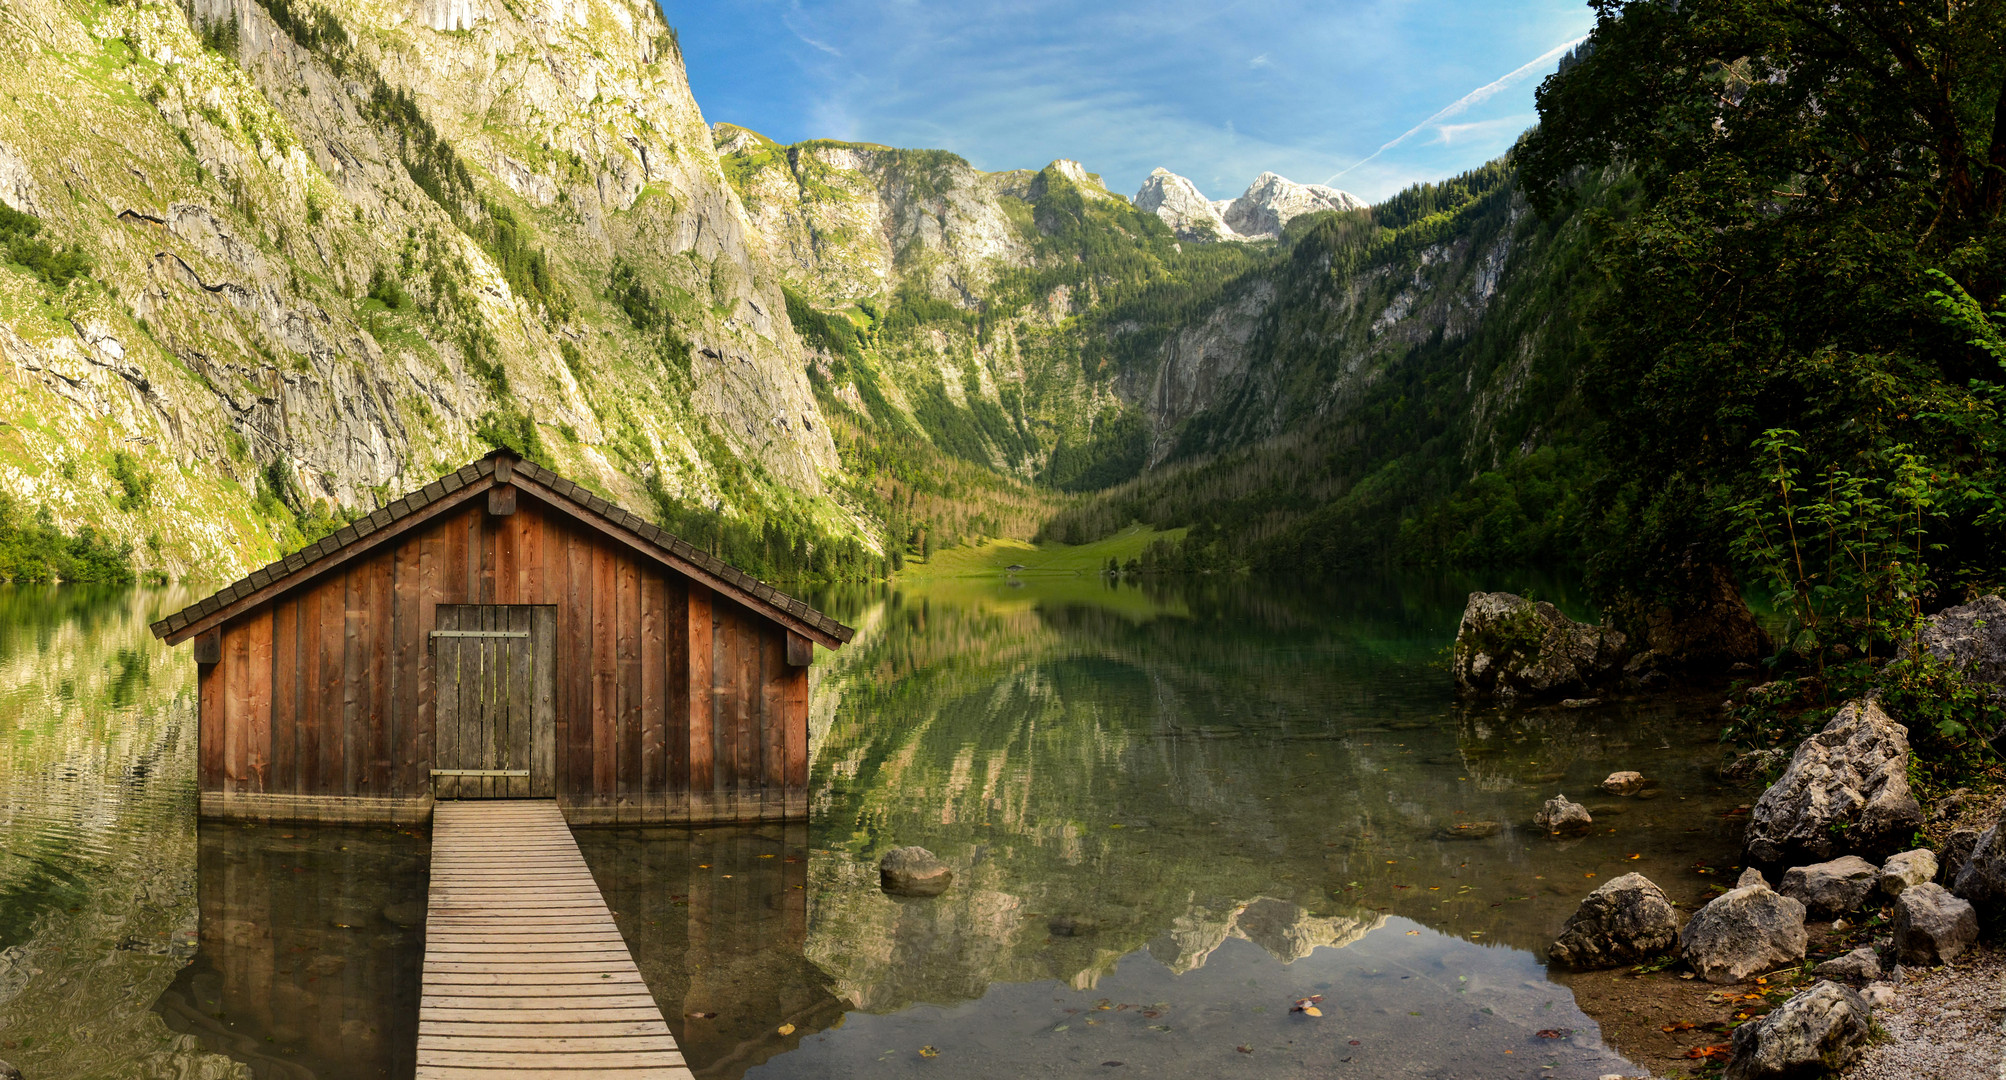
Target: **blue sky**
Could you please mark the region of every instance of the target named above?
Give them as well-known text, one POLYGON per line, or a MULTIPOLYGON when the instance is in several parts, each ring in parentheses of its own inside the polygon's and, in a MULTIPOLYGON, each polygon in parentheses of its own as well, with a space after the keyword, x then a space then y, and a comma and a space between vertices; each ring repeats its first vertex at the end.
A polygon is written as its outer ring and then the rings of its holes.
POLYGON ((1060 156, 1079 160, 1128 195, 1159 164, 1190 178, 1212 199, 1236 195, 1264 170, 1307 183, 1326 182, 1377 201, 1416 181, 1444 178, 1498 156, 1535 120, 1532 91, 1557 62, 1556 50, 1586 34, 1593 20, 1584 0, 1353 0, 1230 2, 1217 0, 663 0, 663 10, 680 35, 695 96, 707 120, 744 124, 782 142, 831 138, 953 150, 981 169, 1036 168, 1060 156))

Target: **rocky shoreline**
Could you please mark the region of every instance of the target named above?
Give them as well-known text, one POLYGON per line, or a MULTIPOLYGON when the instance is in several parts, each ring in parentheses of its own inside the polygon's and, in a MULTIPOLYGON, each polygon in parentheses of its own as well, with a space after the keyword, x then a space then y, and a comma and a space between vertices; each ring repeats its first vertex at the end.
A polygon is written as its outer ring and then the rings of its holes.
MULTIPOLYGON (((1909 730, 1872 694, 1844 702, 1827 724, 1788 752, 1788 763, 1751 808, 1743 848, 1744 870, 1732 889, 1681 906, 1652 880, 1634 872, 1606 883, 1582 902, 1547 952, 1581 1003, 1633 1057, 1663 1075, 1718 1075, 1727 1080, 1771 1080, 1822 1075, 1996 1079, 2006 1075, 2006 1033, 2001 1026, 2006 959, 1998 940, 2006 926, 2006 846, 1997 794, 1954 793, 1926 811, 1912 789, 1909 730)), ((1504 593, 1474 593, 1465 612, 1451 662, 1461 693, 1513 703, 1659 686, 1683 658, 1633 642, 1614 626, 1577 623, 1549 605, 1504 593)), ((1976 683, 2006 684, 2006 600, 1988 596, 1933 617, 1917 644, 1976 683)), ((1709 605, 1705 615, 1733 645, 1713 650, 1709 664, 1742 663, 1758 643, 1738 602, 1709 605)), ((1592 824, 1585 809, 1561 796, 1547 802, 1535 823, 1558 836, 1592 824)), ((1634 773, 1616 773, 1603 786, 1620 795, 1645 781, 1634 773)), ((1672 637, 1667 616, 1645 633, 1672 637)))

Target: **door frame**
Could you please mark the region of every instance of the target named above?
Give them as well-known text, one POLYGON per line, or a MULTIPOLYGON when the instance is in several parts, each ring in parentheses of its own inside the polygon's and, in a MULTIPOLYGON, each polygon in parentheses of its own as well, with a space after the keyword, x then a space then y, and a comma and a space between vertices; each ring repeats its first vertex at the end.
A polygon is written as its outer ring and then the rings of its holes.
POLYGON ((557 645, 557 606, 549 605, 441 604, 436 605, 434 626, 427 634, 427 650, 433 669, 428 694, 433 724, 432 759, 428 764, 430 787, 434 799, 501 798, 552 798, 555 794, 555 742, 557 645), (441 669, 441 641, 503 637, 514 638, 521 633, 528 647, 527 666, 528 769, 524 770, 497 770, 444 767, 449 745, 457 741, 457 698, 449 705, 445 699, 446 672, 441 669), (467 616, 474 616, 474 627, 467 626, 467 616))

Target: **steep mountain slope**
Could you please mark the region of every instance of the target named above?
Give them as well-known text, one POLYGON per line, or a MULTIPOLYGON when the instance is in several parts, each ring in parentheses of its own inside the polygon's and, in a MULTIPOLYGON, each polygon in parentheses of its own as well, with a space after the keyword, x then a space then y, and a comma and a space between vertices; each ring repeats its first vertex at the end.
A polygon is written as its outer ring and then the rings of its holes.
POLYGON ((861 523, 840 508, 843 476, 763 245, 718 166, 670 30, 646 0, 372 0, 323 8, 302 0, 194 0, 192 8, 148 0, 6 0, 0 7, 0 197, 47 252, 88 260, 89 275, 35 269, 19 252, 0 271, 0 350, 9 362, 0 413, 0 489, 68 528, 87 523, 136 541, 140 564, 171 576, 234 574, 321 523, 373 506, 500 441, 519 446, 629 503, 694 506, 806 536, 858 535, 861 523))
MULTIPOLYGON (((1566 314, 1584 232, 1579 216, 1543 224, 1529 213, 1504 162, 1439 185, 1423 185, 1368 211, 1344 193, 1294 184, 1267 173, 1231 205, 1208 203, 1190 182, 1159 169, 1130 204, 1066 161, 1036 173, 982 174, 950 155, 820 142, 782 148, 740 129, 719 127, 724 163, 769 245, 792 253, 782 272, 796 291, 797 321, 820 351, 816 372, 830 414, 878 434, 911 429, 951 455, 1067 490, 1100 494, 1059 514, 1045 535, 1073 541, 1095 538, 1139 518, 1164 526, 1202 523, 1195 545, 1225 544, 1216 559, 1329 562, 1393 540, 1387 531, 1497 469, 1550 471, 1581 428, 1572 403, 1574 323, 1566 314), (1228 222, 1228 209, 1243 227, 1275 230, 1273 242, 1242 236, 1228 222), (1343 553, 1317 546, 1341 533, 1343 553), (1195 243, 1236 236, 1251 243, 1195 243)), ((1552 506, 1508 510, 1508 538, 1483 558, 1514 558, 1550 541, 1552 506)))

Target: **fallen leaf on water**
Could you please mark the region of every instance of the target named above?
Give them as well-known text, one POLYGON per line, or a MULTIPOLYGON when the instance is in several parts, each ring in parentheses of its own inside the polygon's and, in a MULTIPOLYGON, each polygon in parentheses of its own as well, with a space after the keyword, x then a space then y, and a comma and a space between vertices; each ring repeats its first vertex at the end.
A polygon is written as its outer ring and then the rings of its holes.
POLYGON ((1321 1010, 1315 1006, 1309 1006, 1300 1010, 1308 1016, 1317 1017, 1322 1017, 1321 1010))
POLYGON ((1358 1040, 1349 1040, 1347 1045, 1356 1046, 1360 1046, 1361 1042, 1358 1040))
POLYGON ((1692 1022, 1680 1021, 1660 1028, 1663 1032, 1670 1033, 1689 1031, 1694 1029, 1698 1026, 1692 1022))
POLYGON ((923 1058, 932 1058, 938 1056, 939 1052, 936 1048, 930 1045, 927 1045, 920 1048, 919 1053, 923 1058))
POLYGON ((695 1019, 714 1019, 719 1015, 715 1012, 711 1012, 698 1011, 694 1012, 688 1012, 687 1017, 695 1019))
POLYGON ((1536 1032, 1537 1037, 1545 1039, 1560 1039, 1569 1037, 1572 1034, 1571 1029, 1542 1029, 1536 1032))
POLYGON ((792 1034, 795 1030, 795 1026, 791 1024, 781 1024, 777 1029, 778 1033, 783 1036, 792 1034))
POLYGON ((1116 1060, 1109 1060, 1101 1063, 1103 1067, 1120 1067, 1124 1065, 1123 1062, 1116 1060))
POLYGON ((1419 936, 1421 932, 1417 930, 1415 931, 1410 931, 1406 932, 1406 936, 1419 936))
POLYGON ((1694 1060, 1704 1060, 1725 1059, 1732 1056, 1732 1047, 1729 1043, 1694 1048, 1686 1052, 1685 1057, 1694 1060))
POLYGON ((1249 1054, 1253 1053, 1253 1048, 1247 1044, 1239 1044, 1235 1049, 1244 1054, 1249 1054))

